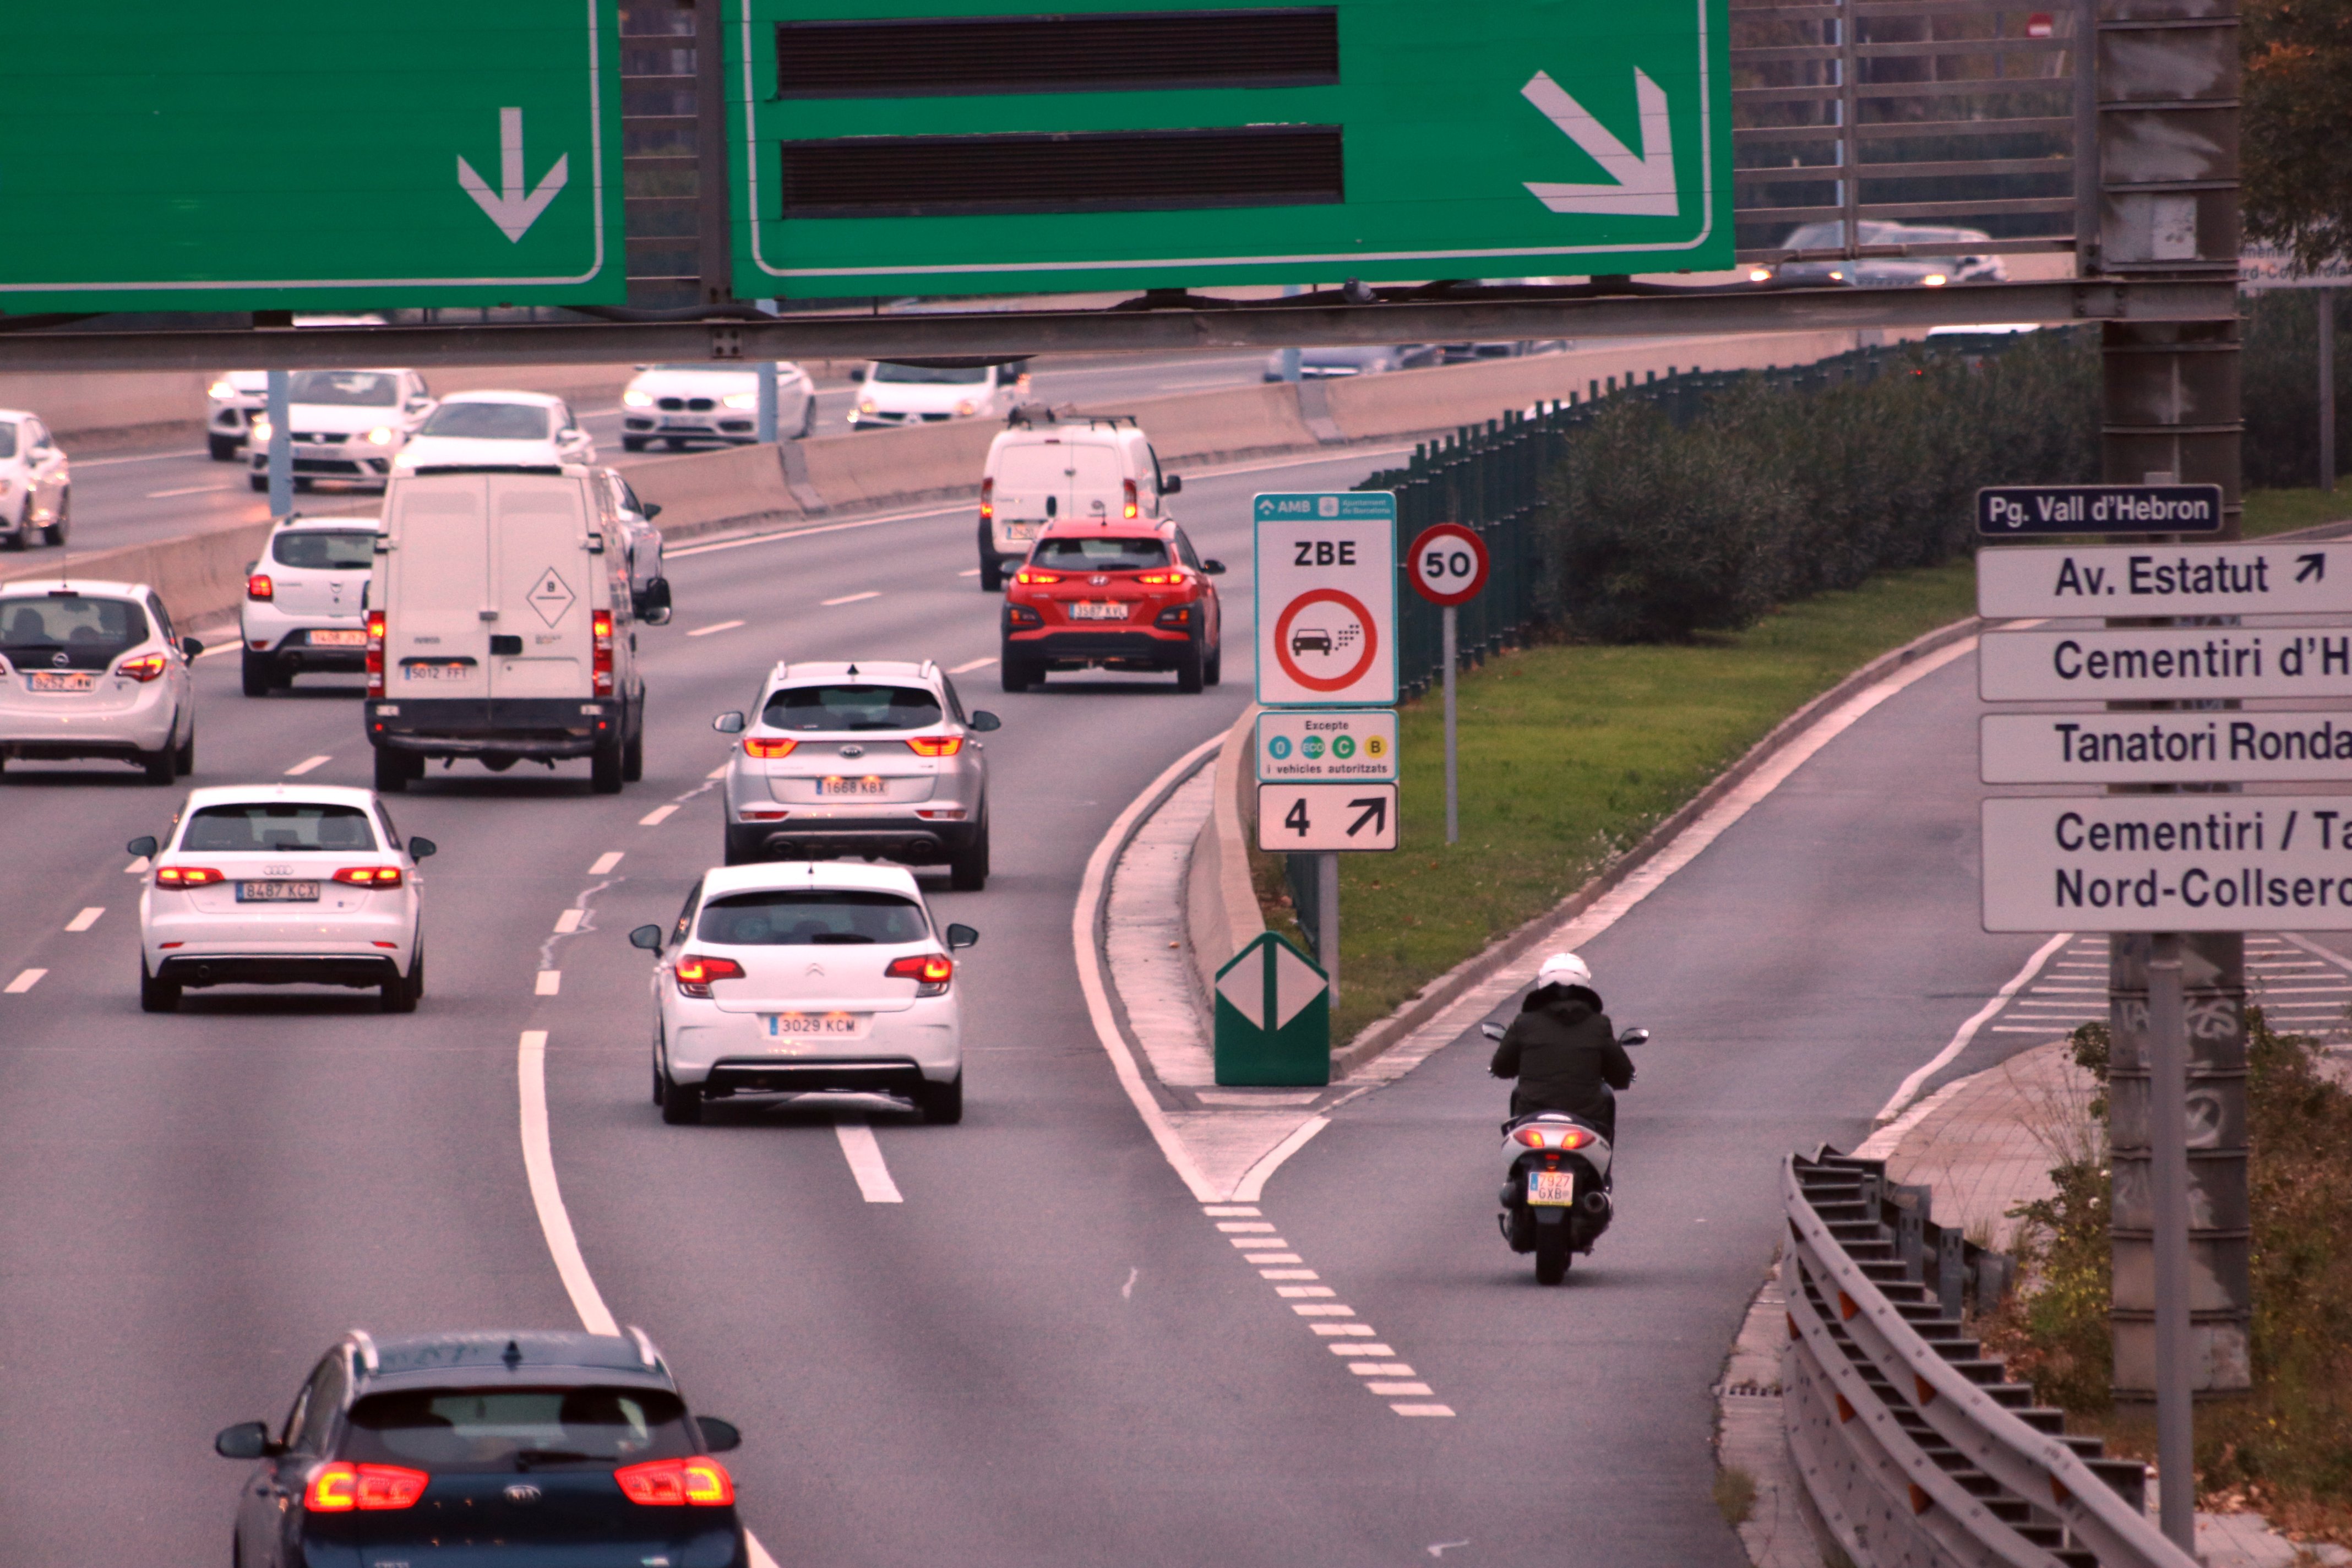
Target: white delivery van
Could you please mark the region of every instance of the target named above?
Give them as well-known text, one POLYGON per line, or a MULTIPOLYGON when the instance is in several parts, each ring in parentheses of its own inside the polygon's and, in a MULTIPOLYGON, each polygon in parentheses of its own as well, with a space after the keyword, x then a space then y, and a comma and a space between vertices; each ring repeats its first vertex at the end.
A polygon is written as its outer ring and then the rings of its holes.
POLYGON ((1014 408, 1005 428, 992 443, 982 482, 978 546, 982 590, 998 591, 1004 574, 1026 558, 1038 531, 1049 521, 1068 519, 1106 521, 1164 518, 1164 498, 1181 491, 1181 476, 1161 474, 1158 458, 1132 416, 1062 415, 1035 405, 1014 408))
POLYGON ((635 661, 634 626, 643 614, 658 616, 667 585, 633 597, 621 524, 598 471, 577 465, 538 468, 435 467, 394 475, 389 482, 369 593, 365 723, 379 791, 400 792, 434 759, 467 759, 500 772, 521 761, 589 760, 594 791, 612 794, 643 774, 644 687, 635 661))

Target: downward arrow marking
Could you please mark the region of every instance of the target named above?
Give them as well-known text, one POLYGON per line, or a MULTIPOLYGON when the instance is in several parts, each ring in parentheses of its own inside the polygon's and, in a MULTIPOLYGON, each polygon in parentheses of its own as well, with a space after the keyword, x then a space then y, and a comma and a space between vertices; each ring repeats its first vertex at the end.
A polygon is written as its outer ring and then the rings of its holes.
POLYGON ((457 158, 457 182, 510 241, 519 242, 567 183, 569 156, 561 154, 536 190, 526 195, 522 109, 509 107, 499 110, 501 129, 501 189, 495 193, 462 155, 457 158))
POLYGON ((1642 151, 1638 157, 1546 73, 1539 70, 1522 90, 1523 96, 1612 177, 1611 184, 1562 184, 1525 182, 1529 192, 1552 212, 1672 216, 1679 215, 1666 93, 1636 67, 1633 73, 1641 128, 1642 151))

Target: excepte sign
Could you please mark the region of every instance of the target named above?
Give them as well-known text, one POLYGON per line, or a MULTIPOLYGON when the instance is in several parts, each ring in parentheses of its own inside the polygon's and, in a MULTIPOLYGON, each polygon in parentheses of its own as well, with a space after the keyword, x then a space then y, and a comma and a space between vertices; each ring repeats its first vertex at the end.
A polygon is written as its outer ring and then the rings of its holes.
POLYGON ((2222 489, 2219 485, 2134 485, 1988 487, 1977 492, 1979 532, 1989 537, 2066 534, 2218 532, 2224 523, 2222 489))
POLYGON ((1979 651, 1979 695, 1988 700, 2139 700, 2252 698, 2312 698, 2352 696, 2352 629, 2181 626, 1993 632, 1981 637, 1979 651))
POLYGON ((1982 802, 1983 927, 1992 931, 2150 931, 2352 930, 2352 795, 2263 796, 2174 795, 1992 799, 1982 802))
POLYGON ((1355 780, 1390 783, 1397 778, 1397 716, 1393 709, 1326 710, 1267 710, 1257 716, 1255 736, 1256 775, 1260 783, 1355 780))
POLYGON ((1254 501, 1256 697, 1267 707, 1387 706, 1396 701, 1396 501, 1391 491, 1258 495, 1254 501))
POLYGON ((2265 544, 2242 543, 1985 550, 1979 553, 1977 566, 1979 614, 1990 618, 2331 613, 2352 611, 2352 543, 2298 542, 2265 544))
POLYGON ((2205 783, 2223 778, 2247 782, 2352 781, 2352 712, 2339 711, 2010 713, 1985 715, 1980 721, 1980 777, 1989 784, 2205 783))

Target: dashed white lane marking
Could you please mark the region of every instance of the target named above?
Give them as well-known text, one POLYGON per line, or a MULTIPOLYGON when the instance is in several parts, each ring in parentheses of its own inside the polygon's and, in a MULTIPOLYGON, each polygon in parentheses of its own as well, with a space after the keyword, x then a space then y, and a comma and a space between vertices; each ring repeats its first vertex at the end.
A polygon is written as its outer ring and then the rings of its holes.
POLYGON ((835 1128, 842 1152, 866 1203, 897 1204, 904 1201, 892 1178, 872 1127, 863 1121, 836 1121, 835 1128))
POLYGON ((1379 1376, 1412 1377, 1416 1375, 1410 1364, 1395 1362, 1351 1362, 1349 1368, 1351 1373, 1360 1376, 1379 1376))
POLYGON ((575 907, 565 910, 560 914, 552 931, 557 934, 572 934, 577 931, 586 913, 584 909, 575 907))
POLYGON ((1385 1344, 1340 1343, 1326 1346, 1334 1356, 1351 1357, 1376 1356, 1391 1356, 1395 1353, 1392 1349, 1385 1344))
POLYGON ((148 857, 142 856, 134 858, 123 868, 123 875, 142 875, 150 868, 151 861, 148 857))
POLYGON ((284 776, 301 776, 331 761, 331 754, 317 754, 310 757, 286 769, 284 776))
POLYGON ((205 647, 196 658, 200 659, 211 658, 231 652, 241 651, 243 645, 241 640, 229 640, 205 647))
POLYGON ((45 968, 29 968, 21 972, 4 988, 0 988, 0 994, 20 994, 30 991, 48 971, 45 968))
POLYGON ((706 774, 706 779, 714 781, 725 778, 729 769, 730 764, 723 763, 706 774))
POLYGON ((624 851, 610 851, 599 856, 590 868, 588 875, 601 877, 608 874, 617 867, 625 855, 624 851))
POLYGON ((690 637, 699 637, 738 628, 746 624, 743 620, 738 619, 713 624, 690 630, 686 635, 690 637))
POLYGON ((972 568, 961 571, 955 574, 959 577, 977 577, 980 574, 980 568, 972 568))
POLYGON ((868 590, 820 602, 822 607, 832 607, 862 601, 880 596, 880 590, 868 590))
POLYGON ((990 656, 985 658, 975 659, 951 668, 948 673, 951 675, 968 673, 999 663, 997 656, 990 656))
POLYGON ((215 484, 175 489, 147 493, 143 499, 151 500, 181 498, 196 494, 224 492, 240 488, 232 484, 215 484))
POLYGON ((561 970, 546 969, 536 973, 534 994, 538 996, 552 996, 560 994, 561 970))
POLYGON ((676 804, 667 804, 653 810, 639 819, 639 826, 652 826, 660 825, 677 811, 677 807, 676 804))
POLYGON ((83 908, 63 929, 68 932, 86 932, 93 927, 105 911, 102 906, 83 908))

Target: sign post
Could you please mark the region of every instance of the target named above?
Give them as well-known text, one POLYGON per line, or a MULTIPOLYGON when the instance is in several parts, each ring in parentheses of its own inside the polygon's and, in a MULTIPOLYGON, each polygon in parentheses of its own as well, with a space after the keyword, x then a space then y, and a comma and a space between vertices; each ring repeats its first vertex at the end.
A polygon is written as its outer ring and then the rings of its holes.
POLYGON ((1456 523, 1442 523, 1424 530, 1412 542, 1408 558, 1413 586, 1423 598, 1442 606, 1442 634, 1445 809, 1445 841, 1450 845, 1458 841, 1457 735, 1456 677, 1458 661, 1456 609, 1482 591, 1489 572, 1489 558, 1482 540, 1470 529, 1456 523))

